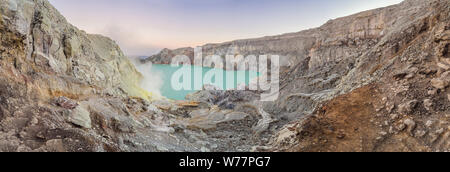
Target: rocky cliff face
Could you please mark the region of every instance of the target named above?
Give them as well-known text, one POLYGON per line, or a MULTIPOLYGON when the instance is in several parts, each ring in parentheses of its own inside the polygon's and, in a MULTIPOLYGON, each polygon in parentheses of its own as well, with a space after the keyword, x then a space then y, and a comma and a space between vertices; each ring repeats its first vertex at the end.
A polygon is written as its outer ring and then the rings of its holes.
POLYGON ((63 95, 70 94, 73 96, 81 96, 92 93, 111 94, 119 95, 127 93, 137 95, 133 89, 138 82, 140 75, 128 61, 119 48, 113 41, 108 38, 98 35, 91 35, 79 30, 66 22, 65 18, 58 13, 47 1, 38 1, 4 0, 1 5, 2 40, 2 58, 3 62, 13 62, 15 69, 11 72, 24 73, 35 73, 34 79, 39 80, 46 83, 40 83, 43 96, 48 95, 53 96, 58 93, 63 95), (41 73, 55 77, 43 79, 37 79, 41 73), (89 87, 81 89, 84 85, 89 87), (128 80, 131 82, 124 82, 128 80))
POLYGON ((66 19, 46 0, 0 0, 0 137, 0 151, 147 151, 156 150, 157 144, 155 139, 159 133, 154 133, 156 127, 151 128, 157 110, 151 111, 146 105, 151 98, 149 93, 138 87, 141 76, 120 49, 111 39, 98 35, 88 34, 67 23, 66 19), (141 146, 129 146, 137 142, 143 142, 141 146), (140 129, 147 129, 150 131, 136 131, 140 129), (135 111, 129 109, 136 106, 135 111), (134 134, 141 132, 147 134, 134 134))
POLYGON ((174 151, 249 151, 255 145, 259 145, 259 139, 248 139, 252 132, 252 127, 259 119, 257 115, 264 112, 252 105, 249 112, 243 112, 230 109, 222 109, 207 103, 183 101, 177 102, 163 99, 157 100, 148 92, 139 87, 142 76, 114 42, 110 39, 99 35, 88 34, 69 24, 47 0, 0 0, 0 151, 174 151))
MULTIPOLYGON (((382 29, 377 31, 366 30, 364 35, 371 35, 366 40, 367 44, 360 48, 361 54, 351 59, 346 72, 345 67, 336 68, 335 64, 328 70, 323 78, 319 77, 319 90, 314 90, 313 97, 305 97, 303 93, 311 93, 307 90, 297 90, 302 94, 292 94, 285 90, 286 101, 307 99, 313 104, 320 102, 312 114, 298 122, 293 123, 282 131, 273 142, 275 149, 295 151, 449 151, 449 117, 450 103, 448 86, 449 76, 448 50, 449 18, 450 10, 449 1, 420 1, 408 0, 399 5, 359 14, 353 17, 377 14, 365 20, 370 22, 375 20, 382 29), (328 83, 330 75, 337 79, 328 83), (321 84, 329 84, 323 88, 321 84), (293 140, 287 137, 293 136, 293 140)), ((284 77, 292 78, 305 76, 297 72, 291 72, 284 77)), ((285 81, 288 89, 292 89, 292 81, 285 81)), ((311 85, 316 78, 304 84, 311 85)), ((346 47, 352 45, 342 44, 338 47, 346 47)), ((291 70, 301 70, 301 68, 291 68, 291 70)))
MULTIPOLYGON (((188 96, 189 101, 152 100, 151 94, 138 87, 141 76, 113 41, 103 36, 87 34, 71 25, 45 0, 0 0, 0 151, 265 151, 450 151, 449 135, 450 99, 449 83, 450 55, 450 2, 446 0, 407 0, 401 4, 369 11, 330 21, 321 27, 300 32, 256 39, 241 40, 220 44, 203 45, 203 55, 217 54, 221 55, 278 54, 285 66, 281 74, 281 94, 276 102, 260 102, 255 98, 260 92, 238 91, 202 91, 188 96)), ((175 50, 166 50, 146 60, 158 63, 169 63, 171 56, 183 54, 193 57, 192 47, 175 50)))

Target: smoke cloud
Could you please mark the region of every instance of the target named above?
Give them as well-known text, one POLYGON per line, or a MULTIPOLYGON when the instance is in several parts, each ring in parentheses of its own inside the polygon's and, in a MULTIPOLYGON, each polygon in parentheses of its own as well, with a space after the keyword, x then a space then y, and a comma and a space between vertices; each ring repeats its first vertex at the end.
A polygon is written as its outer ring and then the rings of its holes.
POLYGON ((138 71, 143 75, 143 79, 140 84, 141 88, 142 88, 151 94, 152 98, 154 98, 158 99, 163 97, 161 93, 161 89, 163 85, 164 82, 162 78, 163 74, 159 72, 152 71, 152 63, 144 63, 146 64, 141 63, 138 57, 130 57, 131 60, 135 66, 138 71))

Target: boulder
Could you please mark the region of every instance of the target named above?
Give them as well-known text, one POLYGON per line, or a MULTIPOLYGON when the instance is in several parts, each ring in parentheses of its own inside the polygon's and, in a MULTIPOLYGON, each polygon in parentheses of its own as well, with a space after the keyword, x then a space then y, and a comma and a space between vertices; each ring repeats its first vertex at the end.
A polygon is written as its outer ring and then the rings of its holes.
POLYGON ((410 119, 406 119, 404 122, 404 123, 407 127, 408 134, 409 132, 412 136, 413 134, 414 129, 415 131, 416 126, 416 122, 414 120, 410 119))
POLYGON ((448 82, 444 80, 436 78, 431 80, 431 85, 436 88, 439 89, 444 89, 448 86, 448 82))
POLYGON ((424 103, 424 107, 429 111, 432 109, 433 104, 432 100, 428 99, 426 99, 422 102, 424 103))
POLYGON ((427 128, 431 128, 433 126, 434 122, 430 120, 428 120, 425 124, 425 125, 427 128))
POLYGON ((428 91, 428 95, 432 95, 432 96, 437 94, 437 90, 435 89, 431 90, 428 91))
POLYGON ((413 100, 409 101, 400 105, 399 106, 399 113, 404 114, 406 114, 412 112, 413 110, 417 105, 418 101, 416 100, 413 100))
POLYGON ((442 63, 437 63, 437 66, 442 69, 446 71, 448 71, 450 69, 450 65, 449 65, 442 63))
POLYGON ((77 102, 70 99, 66 97, 62 96, 56 99, 56 103, 57 105, 66 109, 75 109, 78 105, 78 103, 77 102))
POLYGON ((390 117, 392 120, 397 120, 399 117, 399 115, 397 114, 391 114, 390 117))
POLYGON ((83 107, 81 106, 79 106, 72 110, 69 116, 68 117, 68 121, 76 125, 84 128, 88 128, 88 129, 92 127, 91 123, 90 112, 83 107))

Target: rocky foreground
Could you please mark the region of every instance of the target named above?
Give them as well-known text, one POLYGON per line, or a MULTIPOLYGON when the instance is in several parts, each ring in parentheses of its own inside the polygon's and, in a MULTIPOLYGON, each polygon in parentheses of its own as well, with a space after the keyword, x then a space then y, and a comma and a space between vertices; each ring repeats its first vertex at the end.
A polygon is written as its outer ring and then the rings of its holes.
MULTIPOLYGON (((279 54, 284 68, 281 74, 281 96, 276 102, 259 102, 257 98, 261 92, 237 91, 201 91, 188 96, 188 101, 173 101, 153 98, 151 94, 138 86, 142 77, 113 41, 102 36, 88 34, 70 25, 47 0, 0 0, 0 151, 265 151, 450 151, 450 92, 448 88, 450 81, 450 0, 407 0, 398 5, 364 12, 330 21, 321 27, 296 33, 203 46, 204 54, 279 54)), ((168 63, 173 55, 185 54, 192 57, 192 47, 175 50, 166 50, 145 60, 157 63, 168 63)))

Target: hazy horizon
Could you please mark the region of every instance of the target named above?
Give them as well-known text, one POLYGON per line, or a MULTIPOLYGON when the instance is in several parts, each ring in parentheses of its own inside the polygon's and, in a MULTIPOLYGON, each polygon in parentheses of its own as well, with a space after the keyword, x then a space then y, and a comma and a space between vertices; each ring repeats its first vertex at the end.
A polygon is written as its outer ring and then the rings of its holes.
POLYGON ((320 26, 329 20, 349 15, 363 11, 395 4, 403 0, 343 0, 339 1, 329 0, 318 0, 312 1, 300 0, 168 0, 51 0, 49 1, 66 17, 71 24, 89 33, 101 34, 110 37, 116 41, 127 55, 143 56, 157 53, 163 48, 176 48, 203 45, 207 43, 218 43, 241 39, 253 38, 295 32, 320 26))

